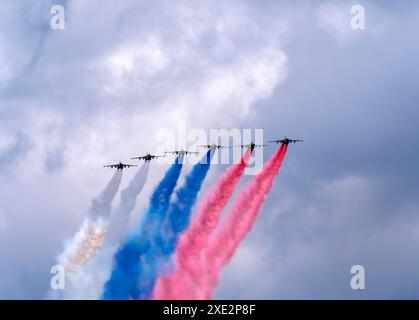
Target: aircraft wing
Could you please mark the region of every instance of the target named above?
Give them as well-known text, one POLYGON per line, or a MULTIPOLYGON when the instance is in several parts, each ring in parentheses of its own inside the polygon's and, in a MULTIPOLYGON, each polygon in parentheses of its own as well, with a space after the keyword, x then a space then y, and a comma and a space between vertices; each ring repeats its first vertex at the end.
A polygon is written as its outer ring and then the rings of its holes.
POLYGON ((115 168, 119 165, 105 165, 102 167, 115 168))
POLYGON ((142 156, 138 157, 130 158, 133 160, 137 159, 140 160, 144 160, 145 158, 145 156, 142 156))
POLYGON ((121 165, 125 168, 133 167, 136 167, 136 165, 124 164, 121 165))

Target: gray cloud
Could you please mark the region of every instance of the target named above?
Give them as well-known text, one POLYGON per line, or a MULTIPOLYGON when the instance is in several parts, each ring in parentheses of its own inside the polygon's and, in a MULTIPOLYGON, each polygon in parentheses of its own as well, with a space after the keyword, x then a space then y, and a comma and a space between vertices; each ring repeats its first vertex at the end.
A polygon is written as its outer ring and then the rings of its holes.
MULTIPOLYGON (((413 35, 418 26, 418 5, 413 1, 402 4, 366 1, 368 30, 340 38, 320 20, 319 10, 331 2, 288 1, 284 2, 268 1, 261 4, 231 1, 178 1, 169 5, 166 1, 127 1, 117 6, 111 1, 65 2, 68 18, 66 31, 52 31, 48 29, 50 0, 31 5, 26 1, 11 1, 2 10, 0 40, 0 116, 0 204, 0 298, 42 298, 49 286, 49 269, 63 244, 77 229, 88 209, 90 198, 100 190, 110 176, 99 167, 106 162, 122 160, 142 152, 153 151, 155 133, 162 128, 173 128, 182 121, 192 128, 248 127, 263 128, 266 140, 285 134, 305 138, 304 144, 292 146, 271 196, 267 199, 257 223, 230 266, 224 272, 217 298, 416 298, 418 293, 417 227, 418 153, 414 148, 418 143, 417 117, 418 45, 413 35), (351 291, 349 269, 354 264, 364 264, 367 272, 367 291, 351 291)), ((153 167, 133 220, 134 224, 153 186, 165 168, 153 167)), ((349 13, 351 2, 341 1, 336 7, 349 13)), ((123 181, 128 182, 132 174, 127 172, 123 181)))
POLYGON ((266 128, 265 133, 270 137, 285 134, 305 138, 304 145, 291 147, 273 194, 278 195, 268 199, 257 224, 233 263, 226 271, 218 293, 218 297, 302 298, 418 298, 418 279, 415 275, 419 262, 416 256, 418 244, 417 234, 419 209, 417 199, 419 188, 416 166, 418 154, 413 146, 418 145, 417 116, 416 102, 418 94, 414 84, 418 82, 417 44, 413 43, 410 30, 417 28, 418 5, 412 2, 405 6, 385 6, 374 2, 381 18, 379 33, 353 35, 348 42, 339 41, 328 31, 317 28, 313 10, 309 10, 303 24, 296 18, 295 27, 285 48, 289 58, 289 78, 261 108, 262 112, 255 121, 258 126, 266 128), (365 265, 367 290, 361 292, 350 289, 350 267, 355 264, 365 265), (262 248, 262 253, 252 258, 252 248, 262 248), (245 288, 255 288, 256 292, 245 288))

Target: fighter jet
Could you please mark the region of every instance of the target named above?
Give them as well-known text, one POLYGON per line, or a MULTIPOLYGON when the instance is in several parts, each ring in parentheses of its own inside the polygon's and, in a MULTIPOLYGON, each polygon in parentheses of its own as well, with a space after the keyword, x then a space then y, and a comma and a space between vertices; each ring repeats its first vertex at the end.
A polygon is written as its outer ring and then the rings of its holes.
POLYGON ((162 157, 166 157, 164 156, 156 155, 152 155, 148 153, 147 155, 143 156, 142 156, 131 158, 133 160, 137 159, 140 160, 144 160, 145 162, 150 161, 153 159, 159 158, 162 157))
POLYGON ((253 143, 242 145, 244 144, 237 146, 233 146, 236 147, 241 147, 242 149, 245 148, 251 149, 251 151, 253 151, 255 147, 259 147, 262 148, 268 145, 266 144, 256 144, 252 142, 253 143))
POLYGON ((121 162, 117 163, 119 164, 106 165, 103 167, 116 168, 118 170, 123 170, 124 168, 135 167, 136 167, 136 165, 124 164, 121 162))
POLYGON ((290 143, 303 142, 303 140, 298 140, 290 139, 285 136, 284 135, 284 139, 281 139, 269 141, 269 143, 276 143, 276 144, 280 143, 286 145, 288 145, 290 143))
POLYGON ((165 154, 174 154, 182 157, 189 154, 199 154, 199 152, 197 152, 187 151, 182 149, 180 150, 170 151, 166 151, 165 154))
POLYGON ((199 145, 199 147, 206 148, 206 149, 215 150, 225 148, 232 148, 230 147, 214 144, 209 144, 207 145, 199 145))

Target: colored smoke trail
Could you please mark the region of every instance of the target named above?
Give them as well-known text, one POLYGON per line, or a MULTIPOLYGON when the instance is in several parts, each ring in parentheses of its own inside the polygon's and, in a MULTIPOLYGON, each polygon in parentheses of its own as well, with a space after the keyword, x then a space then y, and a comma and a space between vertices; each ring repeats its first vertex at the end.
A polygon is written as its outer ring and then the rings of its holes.
POLYGON ((234 202, 227 218, 220 229, 210 241, 207 249, 205 253, 204 265, 206 266, 205 272, 200 276, 207 281, 202 282, 201 293, 196 297, 200 298, 211 299, 213 295, 213 291, 218 283, 219 275, 223 267, 229 263, 239 245, 251 229, 257 217, 266 196, 269 192, 273 184, 275 178, 279 171, 287 151, 287 145, 282 145, 278 150, 265 165, 261 173, 255 176, 253 180, 240 192, 237 198, 234 202))
POLYGON ((92 258, 96 255, 97 251, 101 248, 107 227, 107 222, 103 219, 100 218, 93 221, 86 218, 79 231, 74 236, 71 241, 58 258, 58 263, 64 266, 66 271, 69 273, 75 273, 92 258))
POLYGON ((167 220, 162 231, 154 241, 154 247, 148 251, 144 258, 144 270, 142 280, 142 290, 139 298, 149 298, 155 283, 156 278, 175 250, 180 234, 186 229, 189 222, 191 212, 198 193, 209 169, 211 153, 210 150, 205 156, 201 162, 195 165, 191 173, 186 177, 184 185, 176 193, 177 197, 170 207, 167 220))
POLYGON ((58 258, 58 263, 64 267, 67 273, 74 273, 91 259, 97 252, 101 248, 108 224, 110 215, 112 202, 118 190, 122 177, 122 171, 116 171, 107 186, 98 197, 92 200, 92 204, 87 216, 80 229, 68 243, 63 251, 58 258))
POLYGON ((190 174, 186 176, 184 185, 176 192, 176 197, 172 202, 170 206, 165 223, 162 229, 151 242, 151 246, 144 255, 142 261, 142 271, 139 280, 139 293, 133 298, 140 299, 149 299, 153 291, 158 276, 163 272, 176 249, 181 233, 185 231, 189 224, 191 214, 198 195, 210 167, 212 155, 213 155, 210 149, 201 161, 194 166, 190 174))
POLYGON ((112 273, 109 279, 104 286, 103 299, 128 299, 138 295, 138 281, 141 271, 141 256, 150 246, 150 240, 154 234, 158 233, 166 216, 171 196, 176 186, 183 165, 179 163, 179 157, 166 173, 164 177, 155 189, 151 197, 149 207, 138 227, 129 235, 127 240, 117 252, 114 257, 114 264, 112 273))
POLYGON ((150 166, 150 162, 145 162, 139 169, 127 187, 121 192, 119 204, 113 211, 111 217, 104 240, 102 248, 93 259, 76 273, 68 279, 69 281, 63 298, 70 299, 96 299, 100 298, 101 293, 103 286, 110 276, 112 269, 112 261, 119 244, 124 236, 128 225, 130 216, 136 205, 137 199, 145 184, 148 176, 150 166))
POLYGON ((194 288, 193 290, 194 283, 199 283, 202 276, 202 266, 201 255, 206 247, 209 237, 216 227, 218 223, 223 210, 234 191, 246 167, 251 154, 251 150, 247 148, 239 163, 231 165, 219 178, 214 187, 207 192, 203 199, 198 205, 197 214, 188 230, 181 236, 178 247, 176 251, 176 262, 175 269, 171 275, 160 277, 156 285, 153 296, 154 299, 192 299, 194 288))

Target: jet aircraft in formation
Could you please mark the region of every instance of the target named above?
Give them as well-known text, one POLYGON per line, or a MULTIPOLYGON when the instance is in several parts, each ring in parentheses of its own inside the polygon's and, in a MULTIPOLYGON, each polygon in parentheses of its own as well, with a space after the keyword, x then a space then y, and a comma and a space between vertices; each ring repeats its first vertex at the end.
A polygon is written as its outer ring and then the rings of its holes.
POLYGON ((131 158, 132 160, 136 160, 136 159, 140 160, 144 160, 145 162, 150 161, 153 159, 159 158, 162 157, 166 157, 164 156, 156 155, 152 155, 148 153, 147 155, 143 156, 142 156, 131 158))
POLYGON ((216 150, 224 148, 230 148, 232 147, 225 146, 214 144, 208 144, 206 145, 199 145, 199 147, 200 147, 212 150, 216 150))
POLYGON ((269 141, 269 143, 276 143, 276 144, 280 143, 286 145, 288 145, 290 143, 303 142, 303 140, 298 140, 290 139, 285 136, 284 135, 284 139, 281 139, 269 141))
POLYGON ((105 165, 104 167, 112 168, 116 168, 118 170, 123 170, 125 168, 136 167, 136 165, 126 164, 125 164, 121 162, 118 162, 120 163, 109 165, 105 165))
MULTIPOLYGON (((285 135, 283 139, 272 140, 268 143, 273 143, 287 145, 291 143, 303 142, 303 140, 295 139, 290 139, 287 137, 285 135)), ((200 154, 196 151, 190 151, 181 149, 181 150, 170 151, 166 151, 165 154, 174 154, 180 157, 183 157, 190 154, 200 154)), ((236 147, 247 148, 252 151, 256 148, 262 148, 268 146, 267 144, 256 144, 252 142, 249 144, 244 144, 232 147, 236 147)), ((106 165, 103 167, 115 168, 118 170, 122 170, 125 168, 136 167, 136 165, 126 164, 120 162, 116 164, 106 165)), ((136 159, 143 160, 147 162, 160 157, 165 157, 165 155, 152 155, 148 153, 148 155, 131 158, 132 160, 136 159)), ((199 147, 205 148, 213 151, 224 148, 233 148, 229 146, 224 146, 216 144, 208 144, 206 145, 199 145, 199 147)))
POLYGON ((244 144, 236 146, 233 147, 241 147, 242 149, 245 148, 250 149, 252 152, 256 146, 256 148, 262 148, 268 145, 266 144, 256 144, 252 142, 253 143, 248 144, 244 144))
POLYGON ((170 151, 166 151, 165 154, 174 154, 179 156, 182 157, 189 154, 199 154, 199 152, 188 151, 186 150, 181 149, 181 150, 170 151))

